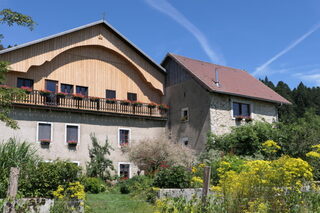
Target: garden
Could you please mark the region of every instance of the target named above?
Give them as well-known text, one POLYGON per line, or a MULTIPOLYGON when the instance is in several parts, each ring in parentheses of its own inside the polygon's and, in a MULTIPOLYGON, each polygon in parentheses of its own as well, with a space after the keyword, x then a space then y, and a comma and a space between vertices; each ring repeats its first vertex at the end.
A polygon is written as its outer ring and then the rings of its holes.
POLYGON ((112 149, 107 140, 103 143, 91 134, 92 146, 89 151, 90 159, 85 170, 70 162, 57 160, 49 163, 44 161, 36 154, 36 150, 28 142, 20 142, 15 139, 10 139, 0 145, 0 208, 15 208, 16 212, 24 212, 33 205, 33 212, 37 212, 38 199, 20 203, 7 196, 7 192, 11 167, 20 168, 18 187, 16 199, 29 198, 43 198, 54 201, 48 210, 55 213, 66 212, 146 212, 168 213, 179 212, 185 213, 196 212, 266 213, 271 212, 320 212, 319 177, 320 147, 319 143, 320 125, 320 116, 314 115, 311 111, 290 124, 277 123, 271 124, 264 122, 253 122, 233 128, 229 134, 217 136, 209 133, 205 150, 198 154, 187 147, 163 139, 145 140, 127 147, 123 150, 134 164, 142 171, 139 175, 128 179, 114 175, 113 163, 109 157, 112 149), (209 193, 205 200, 198 194, 173 196, 169 195, 159 196, 161 189, 198 189, 204 186, 204 170, 207 166, 211 168, 209 193))

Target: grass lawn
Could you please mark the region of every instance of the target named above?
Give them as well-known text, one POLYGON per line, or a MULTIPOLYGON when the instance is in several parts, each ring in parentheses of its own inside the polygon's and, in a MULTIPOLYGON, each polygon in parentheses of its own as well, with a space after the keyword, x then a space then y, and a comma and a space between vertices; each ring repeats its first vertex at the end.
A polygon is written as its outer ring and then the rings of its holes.
POLYGON ((93 194, 88 194, 87 197, 87 203, 90 207, 91 212, 96 213, 153 213, 155 209, 153 206, 143 200, 139 200, 131 197, 130 195, 126 194, 122 194, 114 192, 105 192, 107 193, 93 194))

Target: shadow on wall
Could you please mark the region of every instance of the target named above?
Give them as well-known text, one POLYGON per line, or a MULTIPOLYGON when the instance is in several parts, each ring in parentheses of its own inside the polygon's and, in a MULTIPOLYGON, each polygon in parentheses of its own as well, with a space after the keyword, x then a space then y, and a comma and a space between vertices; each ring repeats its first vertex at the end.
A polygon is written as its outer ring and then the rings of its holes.
MULTIPOLYGON (((43 64, 39 66, 34 66, 29 69, 27 73, 19 73, 17 77, 33 78, 35 83, 36 83, 46 78, 51 74, 56 71, 61 67, 69 65, 74 62, 88 60, 86 65, 83 69, 78 71, 83 73, 72 77, 79 78, 88 75, 89 77, 90 70, 86 70, 91 67, 95 70, 96 64, 93 60, 97 60, 113 66, 114 70, 122 72, 124 75, 131 79, 148 99, 153 102, 160 103, 162 95, 161 91, 153 87, 151 83, 147 81, 140 71, 133 65, 120 55, 114 51, 106 48, 102 46, 92 45, 88 45, 90 46, 76 47, 68 50, 62 53, 57 56, 51 61, 43 64), (94 63, 91 65, 90 67, 90 63, 94 63)), ((96 72, 106 72, 109 70, 96 70, 96 72)), ((13 76, 16 77, 17 73, 13 76)), ((51 80, 57 80, 56 78, 51 80)), ((108 88, 102 88, 103 90, 108 88)))

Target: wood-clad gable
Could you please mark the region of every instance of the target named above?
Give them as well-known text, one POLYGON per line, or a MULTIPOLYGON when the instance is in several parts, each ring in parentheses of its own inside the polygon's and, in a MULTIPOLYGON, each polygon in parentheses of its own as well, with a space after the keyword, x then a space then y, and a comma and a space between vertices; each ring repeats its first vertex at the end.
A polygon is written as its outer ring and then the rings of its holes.
POLYGON ((127 43, 103 22, 80 30, 69 33, 11 51, 0 54, 0 60, 10 61, 10 71, 8 75, 7 80, 7 84, 11 86, 16 86, 18 77, 34 79, 34 89, 44 89, 46 79, 58 81, 59 88, 61 83, 74 85, 85 86, 89 88, 89 96, 105 97, 105 89, 116 90, 118 99, 127 99, 127 92, 137 93, 138 99, 145 102, 153 101, 159 103, 163 94, 163 89, 165 78, 165 73, 147 59, 134 48, 127 43))

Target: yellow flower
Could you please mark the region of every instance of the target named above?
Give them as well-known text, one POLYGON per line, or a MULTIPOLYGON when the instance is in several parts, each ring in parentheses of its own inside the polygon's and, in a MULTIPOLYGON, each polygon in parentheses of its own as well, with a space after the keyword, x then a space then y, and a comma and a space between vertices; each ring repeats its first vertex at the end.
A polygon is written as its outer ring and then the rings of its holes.
POLYGON ((196 173, 197 172, 197 168, 196 167, 192 167, 192 173, 196 173))

